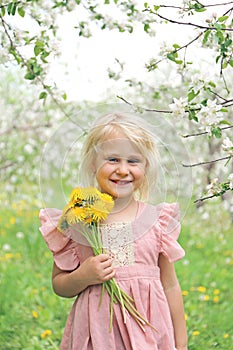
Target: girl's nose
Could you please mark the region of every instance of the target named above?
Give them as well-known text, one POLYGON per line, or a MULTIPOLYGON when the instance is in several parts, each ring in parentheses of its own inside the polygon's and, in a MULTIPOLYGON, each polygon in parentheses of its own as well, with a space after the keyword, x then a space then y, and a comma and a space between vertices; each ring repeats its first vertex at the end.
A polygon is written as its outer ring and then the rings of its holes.
POLYGON ((123 161, 119 163, 116 170, 116 174, 118 175, 125 176, 129 174, 128 163, 125 161, 123 161))

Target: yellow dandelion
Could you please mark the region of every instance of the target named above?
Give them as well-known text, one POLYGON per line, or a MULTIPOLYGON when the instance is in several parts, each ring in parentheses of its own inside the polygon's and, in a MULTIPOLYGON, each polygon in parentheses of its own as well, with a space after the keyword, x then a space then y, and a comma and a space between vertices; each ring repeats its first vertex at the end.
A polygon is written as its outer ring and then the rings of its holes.
POLYGON ((78 222, 83 221, 81 220, 85 219, 86 215, 87 214, 85 209, 81 207, 74 207, 67 212, 66 216, 66 220, 69 226, 72 225, 76 224, 78 222))
POLYGON ((198 336, 200 333, 200 331, 196 331, 198 330, 192 332, 193 337, 194 336, 198 336))
POLYGON ((226 332, 223 336, 224 340, 225 339, 229 338, 230 335, 227 333, 226 332))
POLYGON ((105 211, 102 211, 95 208, 94 207, 91 211, 91 215, 92 219, 93 222, 97 223, 106 219, 108 215, 109 214, 105 211))
POLYGON ((84 188, 78 187, 80 188, 76 188, 71 192, 70 201, 73 202, 81 202, 82 200, 87 201, 94 200, 98 198, 100 193, 97 189, 93 187, 84 188))
POLYGON ((189 320, 188 319, 188 316, 185 312, 185 321, 189 320))
POLYGON ((206 287, 203 286, 199 286, 197 289, 199 292, 204 293, 206 292, 206 287))
POLYGON ((219 302, 219 297, 218 296, 214 296, 213 301, 215 303, 219 302))
POLYGON ((13 258, 13 254, 11 253, 5 253, 5 258, 8 260, 13 258))
POLYGON ((220 290, 219 289, 215 289, 214 291, 214 295, 219 295, 220 294, 220 290))
POLYGON ((186 296, 190 293, 186 290, 185 290, 181 292, 183 293, 181 294, 184 296, 186 296))
POLYGON ((11 217, 9 221, 11 225, 14 225, 16 223, 16 219, 13 217, 11 217))
POLYGON ((32 313, 33 318, 38 318, 38 314, 37 311, 33 310, 32 313))
POLYGON ((52 333, 52 331, 48 329, 46 330, 45 331, 41 333, 41 338, 44 339, 51 335, 52 333))
POLYGON ((204 295, 203 301, 204 300, 205 301, 209 301, 210 299, 209 295, 204 295))
POLYGON ((101 199, 104 203, 106 207, 106 208, 108 211, 109 212, 111 211, 114 205, 114 201, 112 197, 109 195, 105 193, 101 193, 101 199))

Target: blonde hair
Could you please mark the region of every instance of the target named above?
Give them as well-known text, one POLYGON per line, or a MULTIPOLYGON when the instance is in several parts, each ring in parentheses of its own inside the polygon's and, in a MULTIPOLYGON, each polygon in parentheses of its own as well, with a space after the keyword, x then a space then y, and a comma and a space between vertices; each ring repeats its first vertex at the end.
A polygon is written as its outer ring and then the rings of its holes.
POLYGON ((93 169, 94 160, 96 156, 96 146, 101 142, 107 139, 112 134, 121 131, 125 136, 125 137, 135 144, 139 151, 145 159, 147 163, 145 178, 140 188, 135 195, 141 200, 145 200, 148 199, 148 194, 154 194, 158 172, 158 158, 159 158, 153 134, 149 130, 152 128, 142 118, 135 115, 131 115, 118 113, 111 113, 103 116, 97 119, 88 133, 81 152, 82 157, 80 167, 80 180, 83 186, 97 186, 95 176, 93 169))

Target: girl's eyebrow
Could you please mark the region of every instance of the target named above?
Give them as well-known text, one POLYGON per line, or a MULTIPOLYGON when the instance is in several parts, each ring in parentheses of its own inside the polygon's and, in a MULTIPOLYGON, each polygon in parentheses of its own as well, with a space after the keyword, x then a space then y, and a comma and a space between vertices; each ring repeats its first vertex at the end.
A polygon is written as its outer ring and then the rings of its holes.
POLYGON ((125 159, 144 159, 144 157, 140 154, 132 154, 128 156, 125 157, 120 154, 116 153, 107 152, 103 152, 105 157, 113 157, 125 159))

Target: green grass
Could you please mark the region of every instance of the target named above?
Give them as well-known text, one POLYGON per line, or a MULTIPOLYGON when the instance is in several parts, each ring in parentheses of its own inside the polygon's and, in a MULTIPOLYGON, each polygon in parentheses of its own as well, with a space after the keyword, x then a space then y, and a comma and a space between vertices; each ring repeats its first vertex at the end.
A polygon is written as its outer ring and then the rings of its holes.
MULTIPOLYGON (((1 327, 0 338, 0 350, 25 350, 58 349, 66 320, 73 300, 59 298, 53 292, 51 286, 51 279, 52 257, 39 231, 38 209, 25 210, 25 204, 21 203, 16 207, 1 211, 0 246, 0 320, 1 327), (23 232, 22 238, 18 232, 23 232)), ((218 203, 214 202, 213 204, 207 204, 205 211, 209 212, 209 218, 201 219, 204 214, 191 208, 184 219, 180 242, 186 250, 186 257, 176 264, 177 272, 183 290, 189 338, 189 350, 202 350, 215 349, 228 350, 233 349, 233 339, 232 316, 233 294, 231 289, 232 281, 233 255, 233 242, 232 225, 227 214, 223 211, 218 203)))

